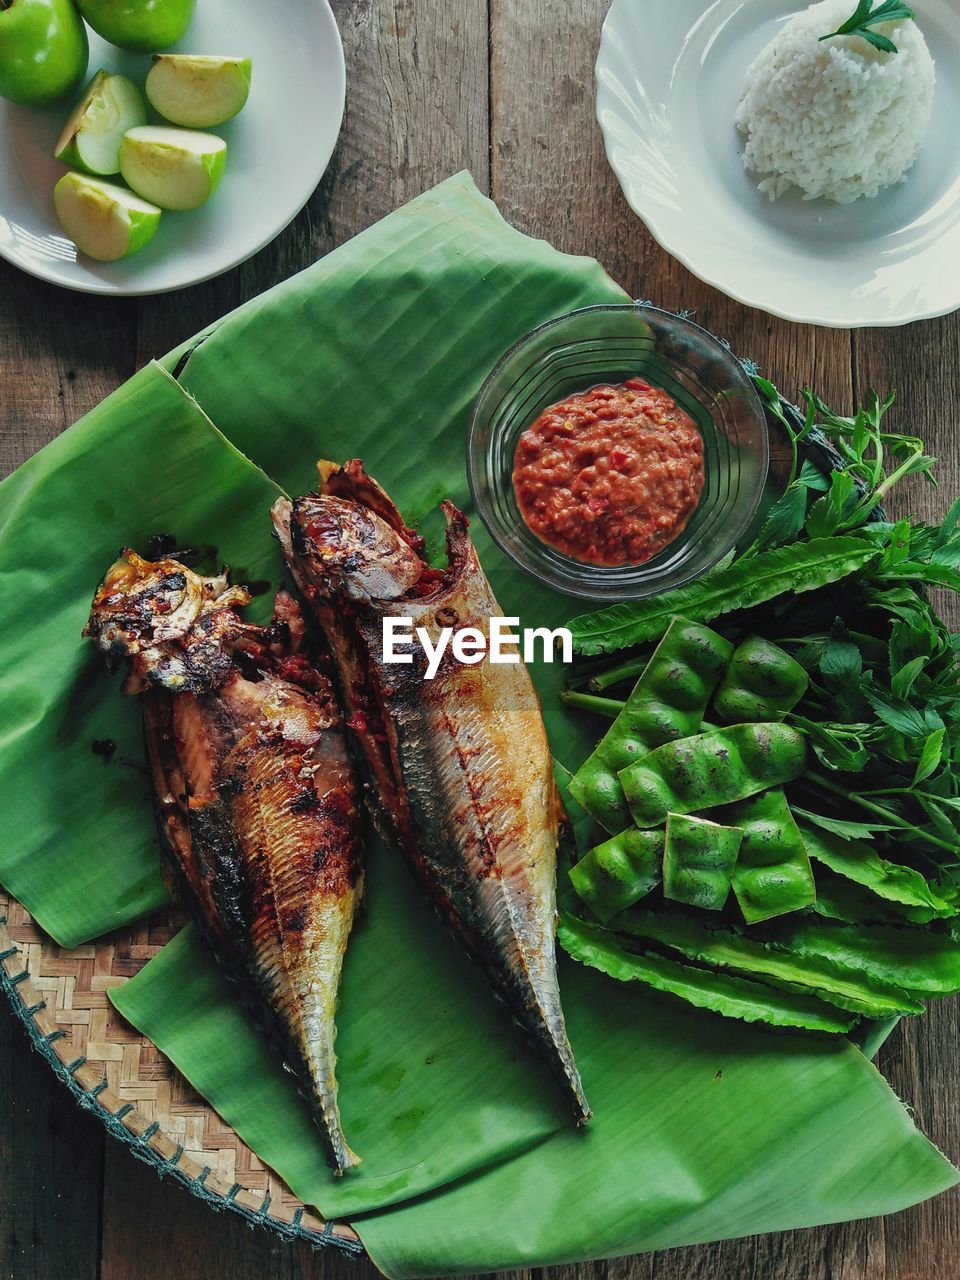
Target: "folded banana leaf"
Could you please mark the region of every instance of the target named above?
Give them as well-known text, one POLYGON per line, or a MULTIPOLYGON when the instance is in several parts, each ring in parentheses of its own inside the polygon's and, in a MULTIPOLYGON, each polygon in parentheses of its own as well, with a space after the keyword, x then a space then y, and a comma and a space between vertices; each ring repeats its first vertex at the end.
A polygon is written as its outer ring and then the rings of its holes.
MULTIPOLYGON (((579 306, 628 301, 594 259, 561 255, 544 241, 529 239, 506 224, 493 203, 480 195, 468 174, 458 174, 394 213, 269 294, 242 307, 163 361, 235 445, 289 491, 299 493, 316 484, 315 460, 321 456, 337 460, 361 454, 366 468, 391 494, 437 555, 443 546, 444 522, 437 508, 444 496, 471 512, 464 458, 469 414, 482 382, 506 349, 540 323, 579 306)), ((503 611, 537 625, 558 626, 569 617, 569 600, 535 584, 496 549, 476 516, 469 529, 503 611)), ((563 666, 539 664, 533 675, 545 706, 555 713, 549 725, 552 750, 563 764, 576 769, 590 746, 589 735, 556 705, 564 680, 563 666)))
MULTIPOLYGON (((297 1192, 326 1213, 351 1217, 376 1260, 393 1274, 413 1276, 546 1263, 887 1212, 934 1194, 960 1177, 920 1134, 873 1067, 853 1045, 758 1030, 669 1004, 567 964, 561 975, 572 1037, 598 1115, 585 1132, 574 1132, 527 1048, 386 852, 373 843, 369 910, 348 951, 339 1018, 343 1120, 366 1165, 334 1186, 290 1078, 243 1013, 230 985, 188 931, 114 995, 125 1015, 152 1038, 297 1192)), ((511 230, 465 176, 457 176, 165 358, 181 387, 149 368, 4 485, 0 545, 6 670, 18 673, 0 754, 6 796, 26 777, 41 780, 0 817, 0 878, 62 942, 78 942, 154 906, 161 898, 135 709, 85 655, 78 635, 95 581, 118 546, 170 528, 182 542, 210 543, 246 575, 277 582, 277 564, 263 513, 274 495, 273 485, 218 435, 205 416, 289 491, 311 486, 313 458, 359 455, 436 544, 435 503, 444 495, 466 504, 463 446, 469 406, 483 378, 506 346, 536 324, 573 306, 624 299, 595 263, 564 256, 511 230), (119 744, 109 766, 88 749, 94 736, 119 744)), ((475 521, 471 529, 505 611, 542 625, 562 621, 570 607, 509 568, 475 521)), ((559 708, 560 667, 534 670, 558 761, 575 766, 587 753, 589 729, 559 708)))
POLYGON ((524 1155, 424 1199, 353 1222, 375 1263, 392 1278, 488 1272, 510 1267, 539 1267, 872 1216, 900 1209, 915 1196, 954 1185, 958 1173, 920 1134, 871 1063, 848 1042, 757 1029, 679 1006, 655 1003, 618 983, 616 996, 590 971, 564 966, 561 973, 570 1030, 596 1116, 584 1132, 566 1130, 524 1155))
POLYGON ((369 852, 368 905, 354 929, 341 982, 337 1040, 339 1095, 344 1130, 363 1163, 340 1179, 333 1176, 307 1106, 271 1044, 254 1027, 233 986, 214 963, 192 926, 180 933, 134 979, 109 993, 118 1010, 162 1050, 263 1160, 277 1170, 300 1199, 320 1207, 326 1216, 344 1217, 413 1197, 529 1148, 569 1123, 565 1097, 547 1081, 525 1039, 438 922, 400 863, 376 844, 369 852))
POLYGON ((72 947, 140 916, 167 900, 160 878, 138 708, 123 698, 88 641, 81 638, 93 591, 112 558, 127 544, 144 549, 150 536, 171 532, 182 547, 217 543, 217 552, 245 578, 279 582, 280 558, 255 517, 274 500, 278 487, 231 446, 170 376, 156 363, 145 368, 90 414, 28 461, 0 485, 0 630, 3 641, 3 710, 0 727, 0 881, 62 946, 72 947))

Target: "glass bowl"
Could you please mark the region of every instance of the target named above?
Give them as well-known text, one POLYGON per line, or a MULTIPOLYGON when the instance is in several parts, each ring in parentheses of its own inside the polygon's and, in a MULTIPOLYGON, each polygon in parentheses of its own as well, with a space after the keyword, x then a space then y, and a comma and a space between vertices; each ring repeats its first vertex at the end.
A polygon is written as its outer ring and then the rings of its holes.
POLYGON ((768 469, 769 441, 765 415, 752 382, 737 358, 717 339, 691 322, 655 308, 636 304, 593 306, 574 311, 539 326, 507 351, 483 384, 474 407, 467 443, 467 470, 474 504, 493 540, 519 566, 538 580, 565 594, 602 601, 636 599, 656 594, 695 578, 716 564, 741 538, 756 511, 768 469), (671 395, 695 422, 703 440, 705 481, 699 504, 680 535, 644 563, 611 567, 582 563, 546 545, 526 526, 517 504, 512 477, 518 438, 545 408, 571 394, 605 383, 619 383, 638 376, 671 395))

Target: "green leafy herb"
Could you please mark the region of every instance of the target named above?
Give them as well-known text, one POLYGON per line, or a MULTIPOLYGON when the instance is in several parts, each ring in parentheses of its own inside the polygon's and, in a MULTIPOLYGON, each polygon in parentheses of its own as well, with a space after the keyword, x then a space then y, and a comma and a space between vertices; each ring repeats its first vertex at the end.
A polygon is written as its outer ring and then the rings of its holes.
POLYGON ((825 867, 817 867, 817 900, 811 910, 818 916, 843 923, 859 925, 869 923, 904 924, 908 922, 925 923, 934 917, 930 912, 885 902, 853 881, 835 875, 825 867))
MULTIPOLYGON (((940 898, 921 874, 913 868, 892 863, 879 857, 875 849, 858 838, 845 835, 839 840, 806 825, 802 828, 806 848, 810 857, 830 868, 834 873, 854 882, 887 902, 912 909, 916 918, 924 922, 934 918, 954 916, 957 912, 956 907, 940 898)), ((825 825, 822 817, 794 807, 794 812, 808 823, 825 825)), ((858 824, 849 823, 845 829, 856 828, 858 824)), ((835 824, 832 829, 834 835, 839 833, 835 824)))
POLYGON ((818 38, 822 41, 841 35, 858 35, 880 51, 891 53, 897 53, 897 46, 886 36, 870 28, 881 23, 915 19, 914 11, 898 0, 884 0, 874 9, 872 0, 859 0, 856 9, 852 16, 834 31, 818 38))
POLYGON ((842 819, 812 812, 795 803, 790 806, 795 816, 815 825, 845 841, 870 840, 880 832, 897 830, 893 826, 842 819))
MULTIPOLYGON (((635 822, 684 812, 742 834, 733 879, 737 903, 678 894, 672 912, 654 888, 642 931, 632 928, 636 908, 612 916, 613 933, 581 937, 571 953, 614 977, 638 981, 730 1016, 812 1026, 762 994, 766 986, 831 1002, 867 1016, 918 1010, 923 999, 960 989, 960 927, 948 932, 960 909, 960 641, 939 616, 928 589, 946 587, 960 594, 960 498, 939 525, 886 517, 882 506, 896 483, 908 476, 931 476, 932 460, 918 436, 888 429, 884 418, 894 399, 873 396, 851 417, 839 416, 808 390, 801 415, 782 400, 771 382, 755 379, 768 413, 789 432, 792 460, 785 491, 769 510, 754 541, 701 579, 663 596, 604 609, 570 623, 577 652, 593 655, 584 682, 599 690, 640 671, 676 615, 713 626, 717 639, 734 644, 734 657, 757 645, 796 677, 794 693, 780 705, 779 669, 755 661, 748 670, 760 696, 725 706, 731 686, 743 693, 744 676, 728 663, 700 725, 701 739, 712 740, 710 721, 730 721, 736 735, 758 729, 758 719, 803 736, 809 750, 776 794, 767 778, 744 811, 714 788, 680 804, 673 792, 660 804, 672 762, 682 761, 684 782, 696 781, 694 728, 617 775, 616 799, 626 795, 635 822), (764 847, 751 852, 749 805, 759 808, 764 847), (707 905, 720 912, 728 934, 704 933, 707 905), (826 473, 813 464, 818 450, 830 452, 826 473), (681 951, 681 962, 650 949, 681 951), (602 654, 633 650, 606 664, 602 654)), ((712 782, 725 775, 729 752, 709 770, 712 782)), ((674 696, 689 696, 685 676, 678 673, 674 696)), ((658 711, 638 695, 637 715, 658 711)), ((650 835, 630 827, 618 840, 650 835)))
POLYGON ((795 713, 790 719, 794 726, 806 734, 820 763, 829 771, 860 773, 870 760, 870 753, 864 739, 870 731, 869 725, 827 723, 810 719, 795 713))

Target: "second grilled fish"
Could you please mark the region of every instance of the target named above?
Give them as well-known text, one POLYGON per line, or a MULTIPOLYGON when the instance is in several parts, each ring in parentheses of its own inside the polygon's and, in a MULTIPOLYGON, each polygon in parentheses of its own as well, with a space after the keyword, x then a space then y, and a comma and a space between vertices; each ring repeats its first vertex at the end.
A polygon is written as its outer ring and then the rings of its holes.
POLYGON ((441 628, 485 627, 500 611, 469 540, 466 518, 450 503, 445 503, 449 567, 443 573, 426 566, 420 540, 405 525, 395 505, 355 460, 340 470, 321 465, 322 492, 274 505, 274 524, 294 579, 324 630, 340 672, 341 691, 392 838, 401 847, 438 910, 481 964, 520 1022, 531 1031, 553 1071, 570 1094, 578 1121, 590 1114, 565 1027, 555 968, 556 852, 564 810, 557 791, 539 701, 525 666, 443 662, 431 681, 415 666, 383 663, 382 620, 388 616, 410 617, 429 631, 434 644, 441 628))
POLYGON ((147 745, 162 839, 174 887, 264 1026, 275 1034, 312 1107, 337 1173, 359 1162, 343 1136, 337 1100, 334 1016, 343 957, 362 889, 357 795, 351 763, 329 679, 311 666, 299 650, 304 627, 295 603, 281 592, 270 629, 245 624, 235 610, 250 599, 244 588, 228 587, 225 577, 203 578, 175 560, 146 561, 127 549, 99 586, 85 632, 110 659, 129 661, 125 691, 142 693, 147 745))

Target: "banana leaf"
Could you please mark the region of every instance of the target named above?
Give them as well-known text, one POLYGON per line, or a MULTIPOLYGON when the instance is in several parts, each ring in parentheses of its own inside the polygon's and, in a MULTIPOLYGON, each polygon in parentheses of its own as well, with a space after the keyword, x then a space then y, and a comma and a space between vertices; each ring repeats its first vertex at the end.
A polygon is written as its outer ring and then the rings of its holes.
MULTIPOLYGON (((315 462, 320 456, 338 461, 358 455, 424 535, 434 557, 441 552, 444 523, 437 508, 444 496, 471 511, 465 465, 466 432, 471 408, 483 381, 505 350, 540 323, 580 306, 629 300, 593 259, 565 255, 508 227, 493 203, 480 195, 468 174, 460 173, 408 204, 266 296, 242 307, 163 361, 236 446, 293 494, 316 486, 315 462)), ((570 616, 570 601, 535 584, 496 549, 477 516, 469 529, 503 611, 531 625, 559 625, 570 616)), ((532 675, 551 712, 551 747, 562 764, 575 769, 581 764, 590 736, 557 706, 565 674, 560 664, 538 664, 532 675)))
POLYGON ((158 364, 146 367, 94 411, 28 461, 0 485, 0 630, 3 640, 3 712, 0 733, 0 880, 62 946, 72 947, 153 910, 167 899, 159 874, 138 708, 133 699, 124 699, 89 642, 80 637, 95 586, 123 545, 145 548, 149 536, 172 531, 181 545, 218 543, 218 553, 248 578, 279 581, 280 558, 250 512, 263 512, 278 493, 276 486, 220 435, 196 404, 158 364))
POLYGON ((875 1068, 851 1043, 758 1029, 641 996, 620 984, 616 993, 590 972, 565 965, 562 974, 572 1036, 595 1115, 584 1131, 566 1130, 528 1153, 421 1200, 353 1221, 374 1262, 389 1276, 403 1278, 562 1264, 889 1213, 958 1181, 955 1169, 922 1138, 875 1068))
POLYGON ((338 1070, 343 1128, 363 1163, 343 1179, 332 1176, 307 1107, 273 1047, 252 1023, 230 984, 192 928, 185 929, 130 981, 109 993, 118 1010, 161 1049, 264 1161, 278 1170, 299 1198, 338 1218, 404 1200, 529 1148, 567 1124, 566 1098, 545 1082, 523 1036, 489 994, 478 971, 462 957, 404 871, 379 845, 370 850, 367 906, 351 940, 344 971, 338 1014, 338 1070))
MULTIPOLYGON (((373 844, 369 912, 348 952, 340 1014, 341 1093, 345 1125, 367 1164, 336 1186, 318 1163, 318 1147, 291 1083, 206 952, 187 931, 113 996, 127 1017, 171 1057, 292 1186, 327 1214, 349 1215, 379 1263, 397 1275, 435 1274, 572 1259, 886 1212, 941 1191, 960 1176, 923 1138, 875 1070, 853 1045, 754 1029, 663 1003, 565 963, 562 978, 572 1037, 598 1115, 585 1132, 573 1131, 528 1050, 387 853, 373 844)), ((66 774, 49 763, 71 698, 69 732, 75 745, 105 734, 119 743, 116 756, 140 764, 136 708, 83 658, 79 632, 93 586, 118 546, 172 526, 180 539, 217 544, 221 556, 275 583, 275 554, 263 514, 275 490, 254 464, 291 492, 312 485, 314 458, 360 456, 437 546, 436 501, 448 495, 467 506, 463 451, 468 409, 481 381, 506 346, 536 324, 574 306, 624 298, 594 262, 566 257, 509 229, 465 176, 457 176, 212 328, 162 361, 182 390, 151 368, 47 450, 4 486, 0 570, 6 571, 4 639, 13 633, 19 693, 1 745, 6 782, 35 776, 45 797, 19 800, 19 821, 0 816, 0 877, 61 940, 78 941, 156 904, 161 895, 143 778, 80 749, 66 774), (46 815, 30 859, 15 848, 46 815), (97 502, 113 507, 110 523, 96 523, 97 502), (38 532, 53 519, 58 536, 38 532)), ((477 546, 506 613, 552 626, 570 614, 569 603, 535 587, 504 561, 474 521, 477 546)), ((540 665, 534 671, 559 764, 576 767, 590 747, 589 728, 557 703, 562 668, 540 665)))

